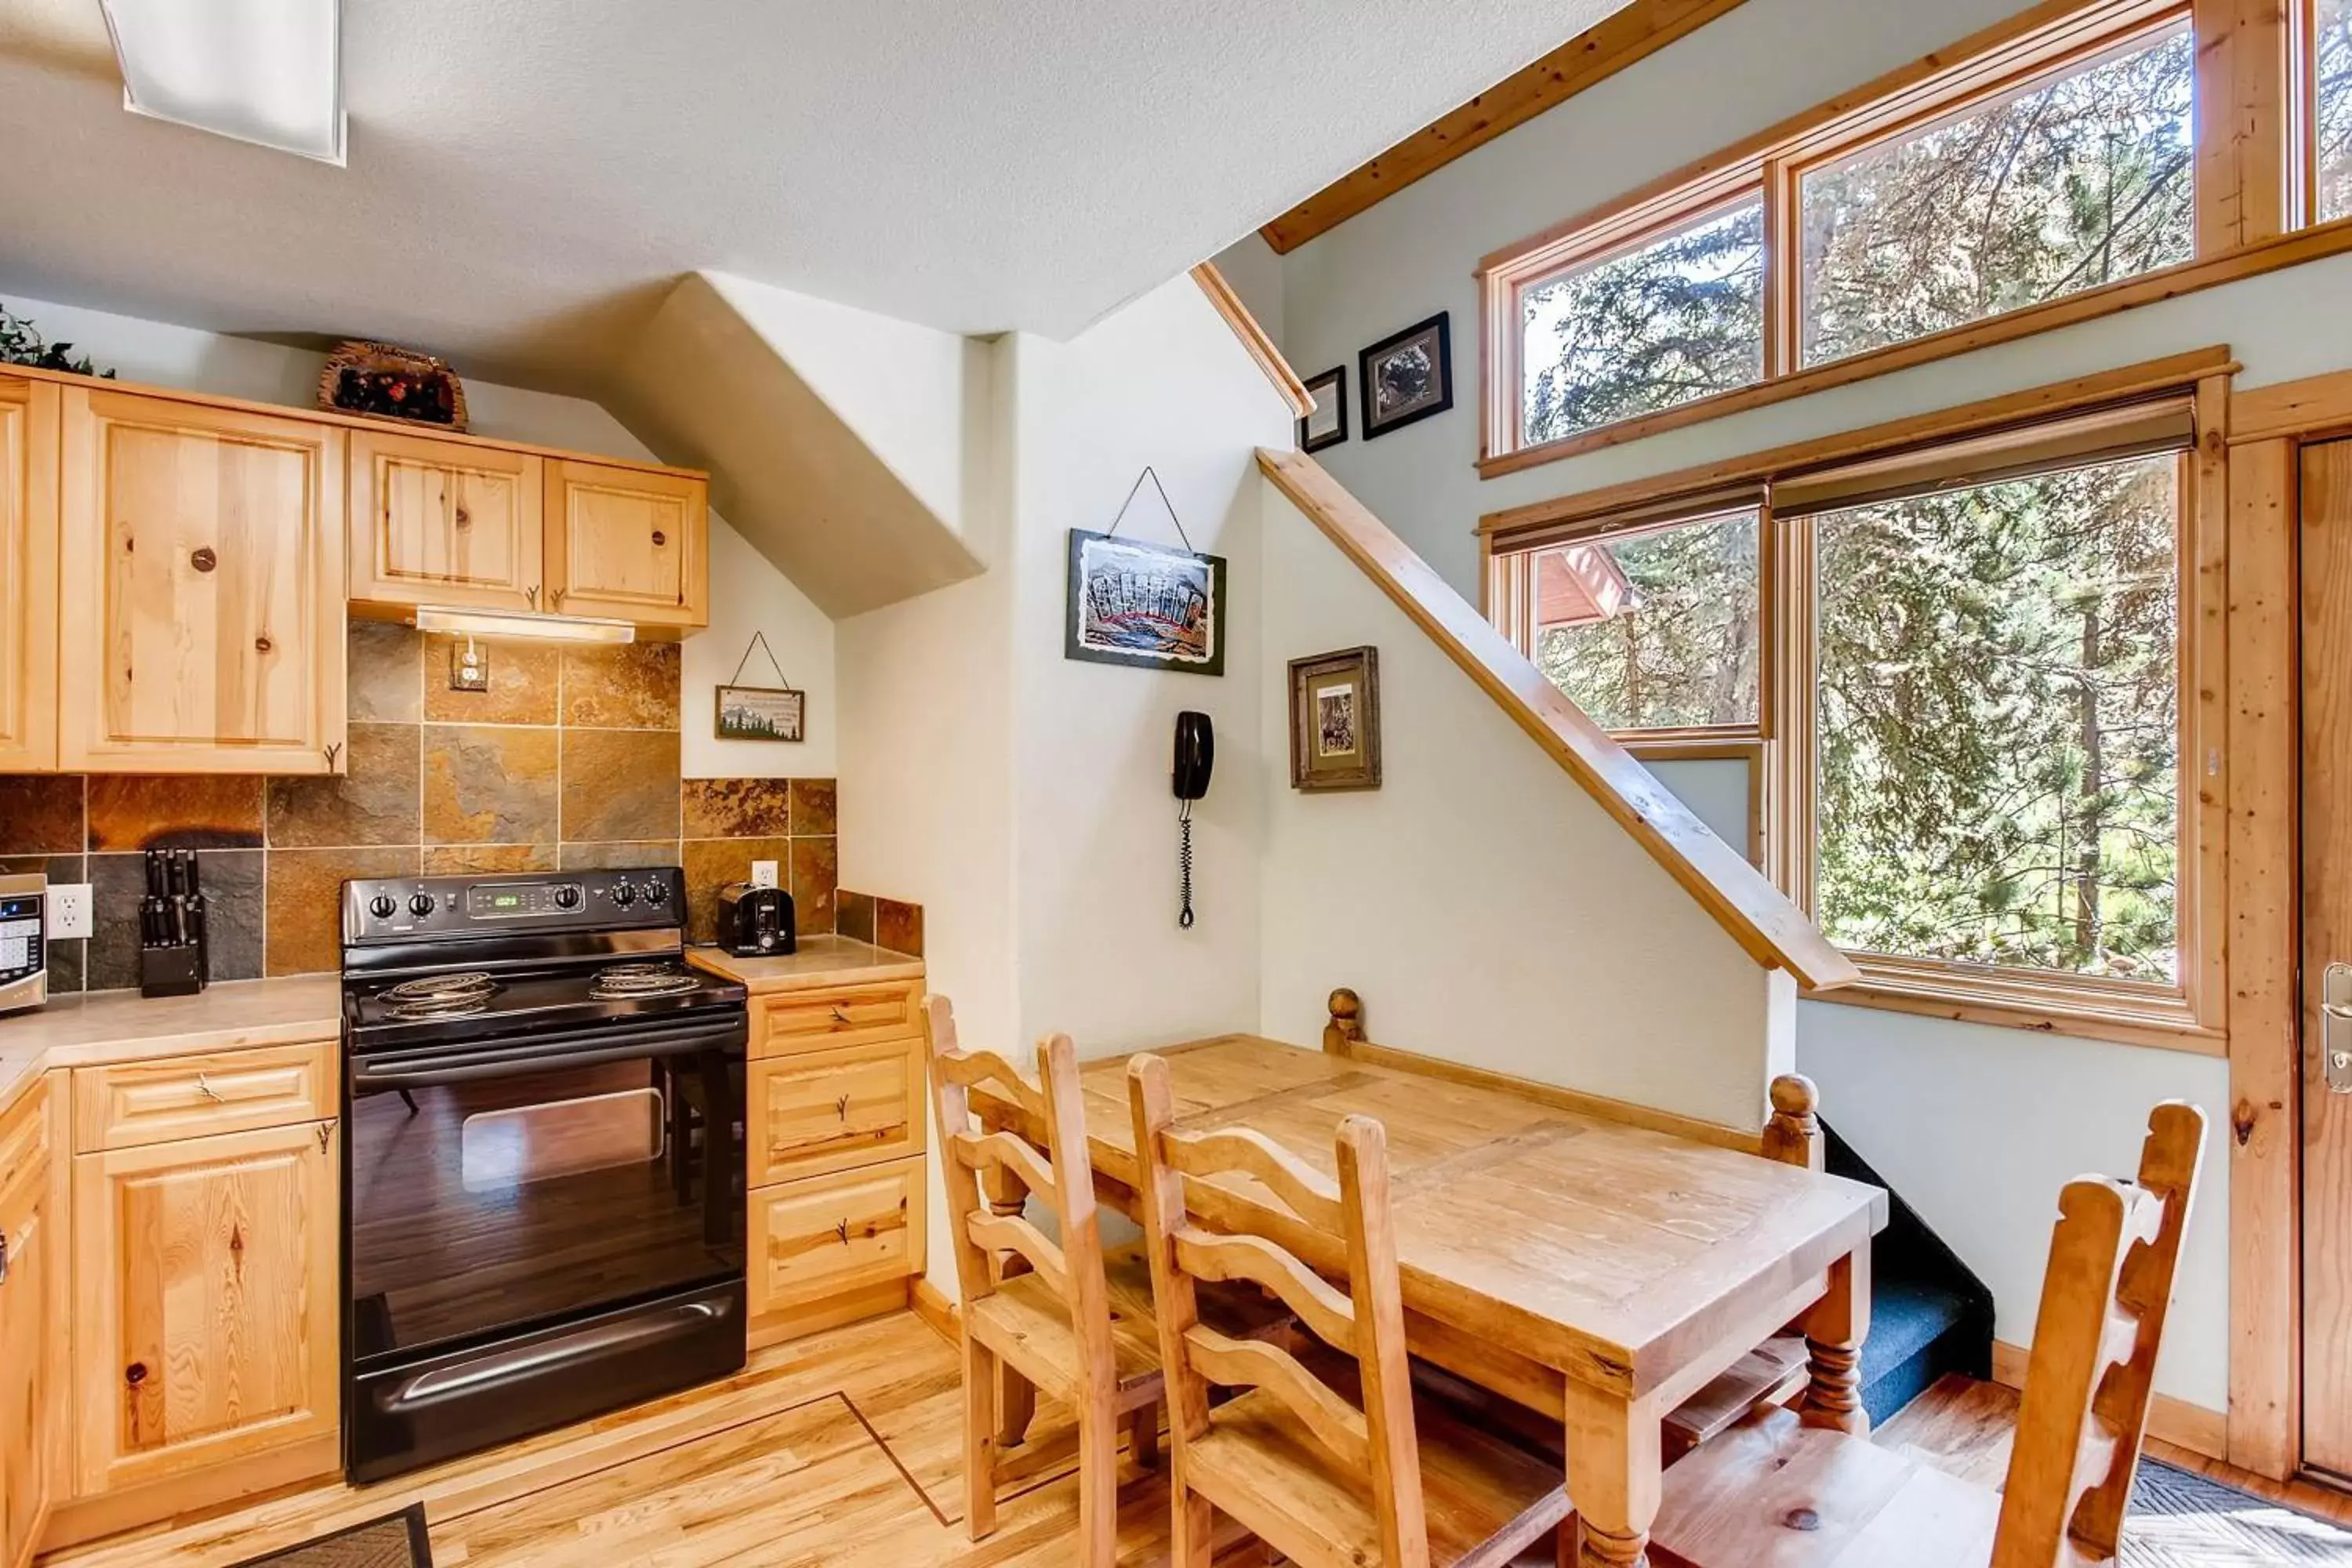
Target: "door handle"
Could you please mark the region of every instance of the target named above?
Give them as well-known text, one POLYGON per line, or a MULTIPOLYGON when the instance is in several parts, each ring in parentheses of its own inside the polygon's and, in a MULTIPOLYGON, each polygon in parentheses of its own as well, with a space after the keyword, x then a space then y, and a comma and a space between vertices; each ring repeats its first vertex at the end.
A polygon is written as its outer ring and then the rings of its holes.
POLYGON ((2321 1045, 2323 1074, 2327 1089, 2333 1094, 2352 1094, 2352 964, 2333 963, 2325 970, 2321 1012, 2322 1030, 2321 1045))
POLYGON ((210 1086, 204 1073, 200 1072, 196 1076, 195 1086, 199 1093, 207 1100, 215 1104, 225 1103, 224 1097, 210 1086))

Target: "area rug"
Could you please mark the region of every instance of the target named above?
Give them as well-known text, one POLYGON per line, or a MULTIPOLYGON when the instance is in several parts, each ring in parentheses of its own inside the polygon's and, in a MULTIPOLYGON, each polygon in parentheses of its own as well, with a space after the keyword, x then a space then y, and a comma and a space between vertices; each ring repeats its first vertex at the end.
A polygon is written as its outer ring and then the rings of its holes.
POLYGON ((2256 1565, 2306 1564, 2352 1568, 2352 1532, 2287 1507, 2150 1458, 2142 1458, 2125 1526, 2119 1559, 2122 1568, 2252 1568, 2256 1565))
POLYGON ((421 1502, 399 1512, 355 1525, 304 1543, 241 1563, 236 1568, 432 1568, 424 1508, 421 1502))

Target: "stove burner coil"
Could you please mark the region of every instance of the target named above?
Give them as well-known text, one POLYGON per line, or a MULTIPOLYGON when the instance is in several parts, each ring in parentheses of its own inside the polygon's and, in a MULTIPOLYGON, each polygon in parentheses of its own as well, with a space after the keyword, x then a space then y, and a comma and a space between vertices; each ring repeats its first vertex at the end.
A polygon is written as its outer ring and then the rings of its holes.
POLYGON ((395 1003, 388 1008, 388 1016, 403 1020, 424 1020, 468 1016, 487 1011, 488 1006, 489 988, 473 994, 425 998, 395 1003))
POLYGON ((439 1003, 485 1000, 499 988, 489 974, 482 972, 455 972, 419 977, 396 984, 381 994, 381 1000, 396 1005, 414 1003, 439 1003))
POLYGON ((593 978, 589 994, 593 1000, 613 1000, 675 994, 698 988, 700 983, 694 974, 673 964, 658 963, 630 963, 601 969, 593 978))

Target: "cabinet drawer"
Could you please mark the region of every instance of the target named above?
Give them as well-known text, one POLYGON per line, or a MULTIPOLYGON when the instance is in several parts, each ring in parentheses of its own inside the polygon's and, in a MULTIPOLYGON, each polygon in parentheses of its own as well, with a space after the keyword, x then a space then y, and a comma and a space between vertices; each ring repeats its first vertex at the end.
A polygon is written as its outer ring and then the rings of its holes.
POLYGON ((45 1180, 50 1153, 47 1110, 49 1085, 45 1079, 33 1084, 5 1115, 0 1115, 0 1196, 7 1194, 29 1179, 45 1180))
POLYGON ((808 990, 753 999, 754 1023, 751 1049, 753 1056, 768 1056, 824 1047, 921 1035, 917 1011, 920 984, 911 981, 808 990))
POLYGON ((921 1268, 925 1247, 924 1161, 918 1157, 752 1191, 750 1195, 748 1274, 750 1310, 753 1319, 908 1277, 921 1268))
POLYGON ((322 1041, 79 1068, 74 1075, 76 1151, 83 1154, 183 1139, 322 1121, 336 1115, 336 1042, 322 1041))
POLYGON ((782 1181, 920 1153, 924 1146, 924 1057, 920 1038, 905 1038, 798 1053, 755 1062, 751 1067, 747 1103, 750 1184, 756 1188, 782 1181))

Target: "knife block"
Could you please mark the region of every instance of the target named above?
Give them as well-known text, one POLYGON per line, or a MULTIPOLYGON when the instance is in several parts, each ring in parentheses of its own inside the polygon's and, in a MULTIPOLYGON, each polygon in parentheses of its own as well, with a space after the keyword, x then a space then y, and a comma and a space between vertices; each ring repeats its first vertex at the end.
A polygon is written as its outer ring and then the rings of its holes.
POLYGON ((194 994, 204 990, 208 981, 208 952, 205 929, 205 904, 198 886, 195 857, 192 851, 151 849, 145 853, 148 893, 141 907, 141 993, 149 998, 194 994))
POLYGON ((143 947, 141 955, 141 993, 142 997, 151 998, 194 994, 205 989, 206 978, 205 954, 200 942, 193 941, 188 943, 143 947))

